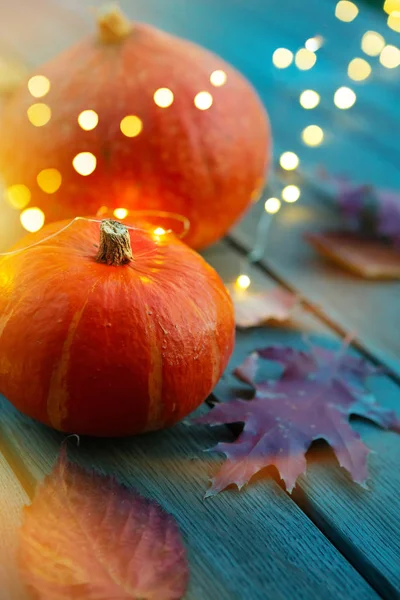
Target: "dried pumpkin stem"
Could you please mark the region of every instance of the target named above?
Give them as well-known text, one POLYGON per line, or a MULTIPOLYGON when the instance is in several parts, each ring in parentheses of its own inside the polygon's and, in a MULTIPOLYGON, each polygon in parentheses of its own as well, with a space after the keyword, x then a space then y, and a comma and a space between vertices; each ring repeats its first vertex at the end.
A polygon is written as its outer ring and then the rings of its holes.
POLYGON ((120 266, 133 261, 132 251, 129 232, 126 226, 119 222, 114 220, 102 220, 100 227, 100 245, 98 253, 96 257, 96 261, 102 263, 113 266, 120 266))
POLYGON ((128 37, 132 31, 133 25, 120 9, 117 4, 111 4, 103 7, 99 12, 97 18, 98 31, 100 40, 105 43, 117 43, 128 37))

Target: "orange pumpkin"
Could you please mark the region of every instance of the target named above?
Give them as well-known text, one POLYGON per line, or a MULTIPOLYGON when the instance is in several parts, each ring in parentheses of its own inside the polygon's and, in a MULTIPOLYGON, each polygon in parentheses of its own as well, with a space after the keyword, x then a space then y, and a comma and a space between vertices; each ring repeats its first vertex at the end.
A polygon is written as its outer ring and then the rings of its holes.
POLYGON ((61 229, 67 223, 54 223, 20 241, 17 251, 0 259, 0 392, 22 412, 61 431, 100 436, 119 436, 153 430, 171 425, 195 409, 210 393, 227 365, 234 345, 234 318, 231 300, 217 273, 196 253, 170 234, 157 235, 149 228, 130 230, 117 221, 106 220, 101 223, 76 219, 71 225, 50 239, 45 239, 61 229))
POLYGON ((191 231, 185 242, 198 249, 220 239, 262 189, 270 155, 270 134, 265 110, 250 84, 235 70, 218 57, 192 43, 172 36, 146 25, 129 23, 116 9, 99 16, 98 33, 73 47, 39 69, 34 77, 14 94, 4 109, 0 125, 0 170, 8 186, 24 185, 28 189, 23 198, 31 197, 30 205, 42 208, 48 222, 97 213, 99 207, 115 208, 164 210, 184 215, 191 221, 191 231))

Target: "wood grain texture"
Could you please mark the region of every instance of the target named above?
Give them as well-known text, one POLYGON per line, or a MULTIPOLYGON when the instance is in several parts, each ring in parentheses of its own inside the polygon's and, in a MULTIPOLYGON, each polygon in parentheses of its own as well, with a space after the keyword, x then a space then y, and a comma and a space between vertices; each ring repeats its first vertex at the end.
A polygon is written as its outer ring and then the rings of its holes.
POLYGON ((1 600, 27 600, 27 596, 23 587, 20 581, 16 560, 16 553, 18 541, 18 531, 21 521, 23 506, 29 503, 26 493, 17 479, 3 455, 0 447, 0 566, 0 590, 1 600))

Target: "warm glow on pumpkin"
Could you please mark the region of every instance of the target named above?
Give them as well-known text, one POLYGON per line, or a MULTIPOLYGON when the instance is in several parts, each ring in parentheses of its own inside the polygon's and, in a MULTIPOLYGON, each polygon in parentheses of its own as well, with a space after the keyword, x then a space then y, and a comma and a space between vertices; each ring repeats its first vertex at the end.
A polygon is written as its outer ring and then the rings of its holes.
POLYGON ((48 78, 41 75, 37 75, 30 78, 28 82, 28 89, 31 95, 36 98, 40 98, 45 96, 49 92, 50 88, 50 82, 48 78))
POLYGON ((40 188, 45 192, 49 194, 55 193, 60 187, 62 182, 62 178, 61 174, 58 170, 53 168, 49 168, 41 171, 37 177, 37 182, 40 188))
POLYGON ((114 215, 117 219, 121 219, 122 220, 126 218, 128 214, 128 210, 125 208, 118 208, 114 210, 114 215))
POLYGON ((300 190, 298 186, 294 185, 287 185, 282 191, 282 197, 285 201, 289 203, 293 203, 297 201, 299 199, 300 195, 300 190))
POLYGON ((38 208, 28 208, 21 213, 20 217, 20 221, 24 229, 31 233, 39 231, 43 227, 45 220, 45 216, 42 210, 38 208))
POLYGON ((170 89, 166 88, 159 88, 154 94, 154 101, 156 105, 162 108, 166 108, 172 105, 172 104, 174 100, 174 95, 172 91, 170 89))
POLYGON ((34 126, 39 127, 46 125, 50 121, 51 117, 51 110, 49 106, 43 103, 37 103, 30 106, 27 110, 28 119, 34 126))
POLYGON ((195 98, 194 101, 195 105, 198 109, 203 111, 208 109, 212 106, 213 102, 213 97, 210 93, 206 91, 201 91, 203 92, 198 93, 195 98))
POLYGON ((216 87, 220 87, 224 85, 226 83, 227 79, 227 74, 222 70, 216 70, 211 74, 210 79, 211 84, 216 87))
POLYGON ((21 210, 26 207, 29 203, 31 199, 31 193, 28 187, 22 184, 16 184, 18 185, 13 185, 7 188, 6 193, 6 198, 8 202, 13 208, 21 210))
POLYGON ((120 126, 121 132, 127 137, 134 137, 138 136, 141 132, 143 128, 143 124, 140 118, 134 115, 128 115, 121 120, 120 126))
POLYGON ((93 110, 89 109, 81 112, 78 117, 78 122, 80 126, 83 130, 88 131, 93 130, 97 125, 99 121, 98 114, 93 110))
POLYGON ((94 172, 96 168, 97 164, 97 159, 92 153, 88 152, 82 152, 75 156, 73 160, 73 166, 77 173, 83 176, 87 176, 94 172))

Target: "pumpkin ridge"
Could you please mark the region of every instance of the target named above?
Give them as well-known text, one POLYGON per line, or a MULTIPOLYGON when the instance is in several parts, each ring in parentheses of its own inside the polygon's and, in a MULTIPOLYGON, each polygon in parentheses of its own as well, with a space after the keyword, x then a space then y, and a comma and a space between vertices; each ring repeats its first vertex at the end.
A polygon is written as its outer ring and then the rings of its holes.
POLYGON ((158 345, 157 336, 153 322, 149 317, 149 308, 146 304, 144 310, 145 310, 147 325, 146 329, 148 338, 149 348, 150 367, 148 377, 148 392, 149 398, 148 417, 148 422, 147 429, 150 430, 161 427, 164 423, 164 418, 161 401, 162 397, 163 369, 163 360, 162 351, 158 345))

